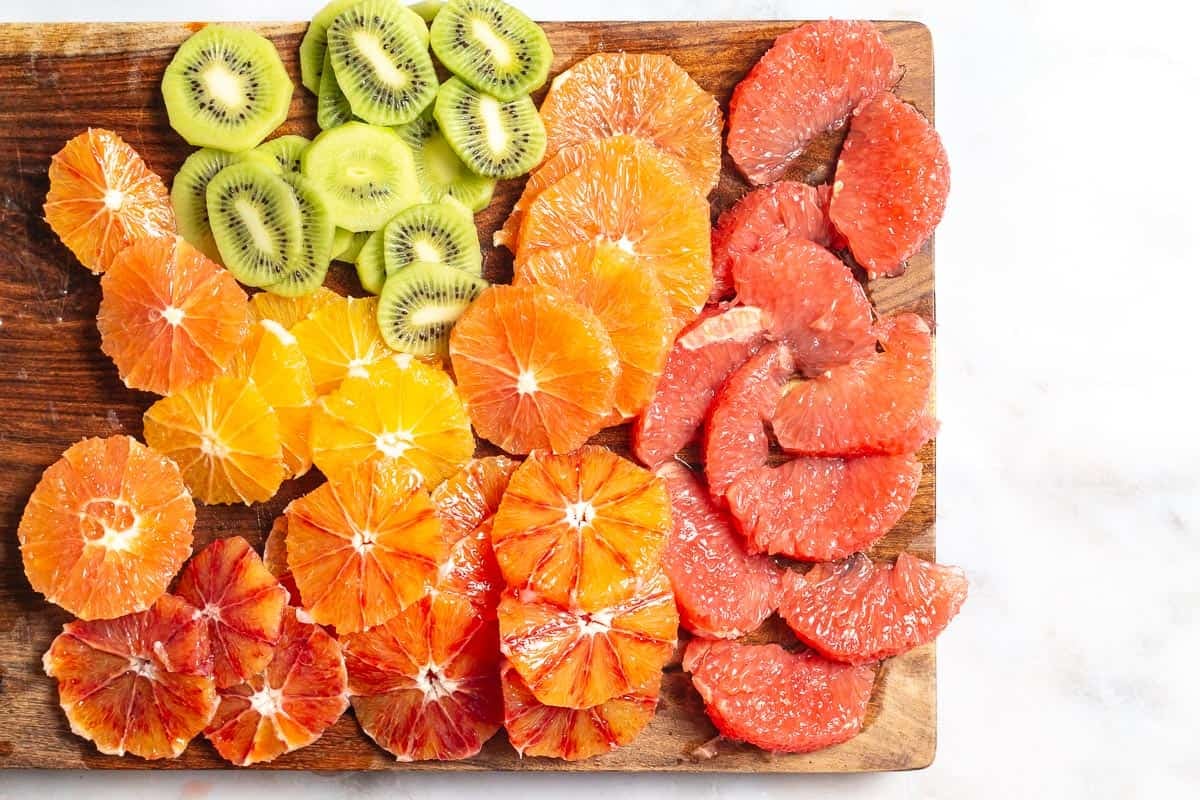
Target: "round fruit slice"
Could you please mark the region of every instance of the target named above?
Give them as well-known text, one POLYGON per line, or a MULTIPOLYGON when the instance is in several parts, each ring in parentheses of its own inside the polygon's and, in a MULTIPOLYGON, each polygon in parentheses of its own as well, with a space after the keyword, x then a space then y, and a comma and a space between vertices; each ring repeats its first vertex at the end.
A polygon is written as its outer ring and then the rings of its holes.
POLYGON ((337 475, 374 456, 418 470, 428 486, 435 486, 456 471, 471 458, 476 444, 462 402, 450 377, 442 370, 408 358, 403 366, 390 359, 367 366, 365 377, 347 377, 338 390, 322 399, 314 416, 312 431, 313 457, 317 467, 327 476, 337 475))
POLYGON ((871 666, 852 666, 829 661, 812 652, 790 653, 776 644, 752 645, 696 639, 689 644, 682 664, 705 703, 706 712, 722 735, 773 752, 803 753, 821 749, 850 739, 862 729, 875 677, 871 666))
POLYGON ((380 229, 398 212, 409 206, 422 202, 423 196, 417 181, 412 154, 402 139, 391 129, 358 122, 349 122, 322 132, 304 152, 301 159, 303 175, 312 182, 324 198, 336 226, 355 232, 380 229))
POLYGON ((219 689, 245 682, 263 670, 270 661, 279 637, 286 592, 243 537, 233 536, 215 541, 193 556, 181 575, 175 592, 197 609, 206 626, 213 656, 213 677, 219 689))
POLYGON ((501 670, 506 728, 510 742, 521 756, 541 756, 576 761, 604 754, 631 743, 652 719, 657 707, 661 675, 654 676, 646 686, 591 708, 572 709, 549 706, 539 702, 525 684, 516 670, 506 663, 501 670))
POLYGON ((491 178, 516 178, 528 172, 542 160, 545 148, 545 132, 538 110, 529 96, 520 96, 512 100, 504 101, 473 88, 457 77, 452 77, 440 87, 433 111, 434 117, 448 144, 460 160, 474 173, 491 178))
POLYGON ((457 760, 474 756, 501 726, 503 714, 499 675, 499 652, 495 622, 484 620, 468 600, 448 593, 422 599, 389 621, 366 632, 346 637, 342 641, 350 677, 351 701, 360 727, 381 747, 396 756, 398 761, 457 760))
POLYGON ((659 678, 675 647, 679 617, 666 575, 659 573, 637 588, 633 595, 620 603, 587 611, 546 602, 518 588, 502 597, 498 610, 502 652, 540 703, 567 708, 588 708, 628 694, 659 678))
POLYGON ((346 376, 364 377, 367 366, 392 356, 392 352, 380 336, 377 320, 378 298, 359 298, 341 297, 322 305, 291 329, 307 359, 318 395, 324 395, 338 388, 346 376))
POLYGON ((281 514, 274 520, 263 547, 262 561, 267 570, 272 574, 288 594, 288 603, 292 606, 299 606, 301 601, 300 594, 287 561, 287 547, 286 542, 288 526, 286 515, 281 514))
POLYGON ((712 233, 712 261, 714 284, 711 300, 716 301, 732 296, 734 292, 733 262, 742 255, 752 253, 775 244, 792 235, 802 236, 824 247, 832 247, 836 235, 828 217, 831 186, 815 187, 795 181, 781 181, 757 189, 744 196, 731 208, 722 213, 712 233))
POLYGON ((43 657, 44 672, 57 680, 60 704, 74 734, 94 742, 99 752, 110 755, 132 754, 150 760, 178 757, 210 721, 219 704, 213 681, 208 675, 209 653, 205 629, 196 609, 173 595, 162 595, 149 609, 110 620, 86 622, 77 620, 66 624, 43 657))
POLYGON ((830 215, 841 234, 845 236, 855 260, 866 269, 870 277, 902 274, 907 260, 921 249, 942 218, 950 185, 948 158, 937 132, 922 114, 890 93, 882 93, 856 109, 837 165, 830 215))
POLYGON ((530 94, 546 81, 553 55, 549 42, 543 30, 525 14, 501 0, 452 0, 435 17, 430 32, 430 46, 440 62, 450 71, 475 87, 501 100, 510 100, 530 94))
POLYGON ((672 525, 670 503, 663 480, 601 446, 586 446, 568 455, 553 455, 537 450, 514 472, 493 522, 492 541, 507 584, 536 592, 547 601, 593 613, 629 598, 634 589, 658 570, 659 558, 672 525))
POLYGON ((196 497, 209 504, 241 502, 247 504, 266 501, 275 495, 284 477, 278 418, 253 383, 243 378, 221 377, 159 400, 146 411, 144 417, 144 434, 149 446, 178 463, 185 482, 196 497))
POLYGON ((146 609, 163 593, 191 551, 195 509, 176 464, 127 436, 85 439, 68 448, 43 474, 24 509, 17 531, 25 573, 33 589, 81 619, 107 619, 146 609))
POLYGON ((659 54, 595 53, 556 77, 540 110, 548 137, 547 157, 570 145, 625 133, 644 138, 678 160, 701 196, 715 188, 721 168, 721 135, 723 120, 717 101, 668 56, 659 54))
POLYGON ((765 340, 764 320, 761 309, 748 306, 709 309, 677 338, 669 354, 651 400, 634 425, 632 431, 632 445, 635 456, 645 465, 655 467, 671 459, 694 438, 707 416, 716 395, 731 373, 755 353, 765 340))
POLYGON ((553 290, 538 286, 493 286, 483 291, 458 321, 451 334, 449 351, 460 392, 478 434, 511 453, 527 453, 536 448, 548 448, 555 452, 568 452, 577 448, 606 425, 613 404, 619 363, 613 343, 594 313, 553 290))
POLYGON ((599 150, 590 161, 543 190, 529 206, 522 222, 516 262, 518 268, 534 251, 605 239, 636 258, 641 267, 654 273, 668 295, 680 327, 694 319, 709 296, 712 285, 709 207, 702 193, 686 191, 678 179, 678 165, 656 148, 636 140, 622 139, 621 144, 599 150))
POLYGON ((338 633, 359 632, 387 621, 424 594, 449 550, 419 474, 397 462, 369 459, 289 504, 285 511, 288 523, 286 540, 288 563, 300 592, 302 604, 318 624, 334 626, 338 633))
POLYGON ((740 257, 732 264, 739 303, 761 308, 766 316, 768 330, 772 337, 788 342, 799 368, 807 374, 816 374, 874 352, 875 339, 871 332, 871 306, 862 287, 845 264, 831 253, 808 239, 792 235, 777 244, 740 257))
POLYGON ((670 581, 683 626, 695 635, 713 638, 737 638, 755 630, 777 608, 779 601, 781 570, 771 559, 760 555, 749 555, 729 516, 713 505, 705 489, 688 469, 678 462, 671 461, 663 465, 656 474, 666 481, 671 498, 674 528, 662 556, 663 568, 670 581))
POLYGON ((578 244, 562 249, 536 251, 520 265, 514 278, 514 285, 536 284, 556 289, 592 311, 604 326, 615 348, 620 366, 616 385, 615 406, 617 414, 624 419, 632 418, 645 408, 653 396, 677 327, 667 296, 653 273, 643 270, 635 258, 608 242, 578 244))
POLYGON ((729 109, 728 151, 740 170, 755 185, 778 180, 814 137, 839 125, 859 103, 892 86, 900 76, 892 52, 875 25, 867 21, 827 20, 807 23, 777 38, 772 46, 733 91, 729 109))
POLYGON ((816 564, 808 573, 787 572, 779 611, 799 639, 828 658, 854 664, 863 664, 898 655, 934 640, 959 611, 967 595, 967 579, 962 569, 931 563, 901 552, 894 564, 875 563, 863 553, 857 553, 840 562, 816 564))
POLYGON ((182 239, 171 237, 142 240, 121 252, 101 281, 102 297, 97 318, 102 350, 113 359, 126 386, 161 394, 174 393, 219 375, 230 363, 249 330, 250 316, 246 296, 231 275, 182 239))
POLYGON ((921 317, 908 313, 880 319, 874 329, 883 350, 815 377, 793 383, 780 399, 770 420, 778 443, 787 452, 799 455, 853 456, 867 454, 899 454, 916 452, 936 431, 938 425, 929 410, 933 376, 932 343, 929 327, 921 317))
POLYGON ((257 321, 271 320, 289 332, 296 324, 312 315, 317 310, 340 299, 337 293, 323 286, 310 293, 296 297, 286 297, 266 292, 256 293, 251 299, 251 309, 257 321))
POLYGON ((204 733, 221 757, 238 767, 268 762, 280 756, 314 743, 346 711, 348 685, 346 665, 338 642, 319 626, 299 621, 296 609, 284 609, 278 643, 264 668, 244 682, 220 691, 220 705, 204 733))
POLYGON ((96 274, 104 272, 119 252, 134 242, 144 239, 174 236, 176 227, 175 215, 165 186, 159 176, 150 170, 137 152, 112 131, 90 128, 69 141, 52 157, 49 172, 50 187, 43 210, 48 224, 82 264, 96 274))

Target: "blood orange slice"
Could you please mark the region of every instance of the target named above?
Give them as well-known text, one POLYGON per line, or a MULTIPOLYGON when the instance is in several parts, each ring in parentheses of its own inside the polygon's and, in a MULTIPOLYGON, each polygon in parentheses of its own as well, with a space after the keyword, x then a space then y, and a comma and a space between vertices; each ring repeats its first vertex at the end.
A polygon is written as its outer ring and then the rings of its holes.
POLYGON ((115 257, 100 284, 103 294, 97 317, 102 349, 113 361, 124 384, 130 387, 160 394, 174 393, 216 376, 228 367, 249 330, 250 314, 246 295, 229 273, 179 237, 140 240, 115 257))
POLYGON ((929 327, 919 316, 907 313, 880 319, 873 330, 884 350, 809 379, 793 383, 781 397, 770 420, 780 447, 792 454, 844 456, 887 453, 898 454, 916 452, 936 431, 937 423, 928 409, 933 378, 932 343, 929 327))
POLYGON ((194 556, 185 568, 176 587, 176 593, 196 608, 205 624, 213 655, 213 677, 219 689, 244 682, 263 670, 270 661, 279 638, 286 592, 243 537, 235 536, 213 542, 194 556))
POLYGON ((105 439, 89 438, 74 444, 43 473, 23 512, 17 531, 25 572, 33 589, 81 619, 105 619, 147 609, 163 593, 191 551, 196 510, 175 463, 125 435, 105 439))
POLYGON ((301 597, 290 568, 287 562, 287 546, 286 542, 288 526, 286 515, 281 514, 274 520, 263 547, 262 561, 267 570, 272 574, 288 594, 288 603, 293 606, 300 606, 301 597))
POLYGON ((333 302, 339 300, 340 296, 335 292, 321 285, 310 293, 294 297, 279 295, 268 292, 259 292, 251 297, 251 309, 257 321, 270 320, 290 331, 296 324, 312 315, 317 310, 333 302))
POLYGON ((391 357, 393 353, 380 336, 377 318, 378 299, 374 297, 366 298, 339 297, 323 303, 294 325, 291 329, 307 359, 317 393, 322 396, 336 389, 346 377, 364 377, 368 365, 391 357))
POLYGON ((561 606, 541 599, 533 592, 518 589, 504 595, 498 609, 502 652, 540 702, 566 708, 589 708, 637 690, 658 677, 674 650, 679 619, 667 577, 660 572, 642 583, 627 599, 609 606, 593 607, 586 611, 576 606, 561 606))
POLYGON ((812 652, 790 653, 776 644, 754 645, 697 639, 689 644, 682 664, 704 701, 709 717, 724 736, 775 752, 807 753, 848 740, 861 731, 874 681, 874 672, 870 666, 853 666, 830 661, 812 652))
POLYGON ((565 453, 575 449, 605 426, 613 406, 619 362, 613 344, 599 319, 590 311, 554 290, 538 286, 493 286, 485 290, 458 320, 450 336, 450 355, 459 389, 478 434, 511 453, 527 453, 539 447, 565 453))
POLYGON ((175 217, 167 190, 160 177, 151 171, 136 151, 111 130, 90 128, 69 141, 51 160, 49 171, 50 188, 44 207, 47 222, 83 265, 95 273, 104 273, 118 253, 136 241, 157 237, 173 238, 176 231, 175 217))
POLYGON ((547 159, 566 146, 627 133, 649 141, 678 160, 700 194, 705 195, 716 185, 720 173, 722 116, 717 101, 668 56, 659 54, 594 53, 556 77, 540 110, 547 134, 547 159))
POLYGON ((694 437, 707 415, 715 396, 730 374, 758 350, 765 338, 763 314, 759 308, 738 306, 711 309, 678 337, 667 358, 662 375, 656 386, 653 398, 632 427, 632 445, 635 456, 645 465, 655 467, 670 459, 694 437))
POLYGON ((295 609, 284 610, 278 644, 265 668, 244 682, 220 691, 220 706, 204 734, 223 758, 237 766, 265 763, 317 741, 328 727, 334 724, 348 707, 346 665, 337 641, 318 626, 298 621, 295 609))
POLYGON ((508 585, 530 589, 548 601, 594 613, 628 598, 634 587, 657 571, 661 552, 671 528, 671 508, 664 483, 649 472, 599 446, 587 446, 569 455, 553 455, 536 450, 513 474, 493 522, 492 539, 498 561, 508 585))
POLYGON ((647 685, 591 708, 574 709, 549 706, 538 701, 515 670, 506 663, 501 670, 504 701, 505 725, 510 743, 521 756, 540 756, 576 761, 602 755, 622 746, 630 744, 652 719, 657 707, 661 675, 654 676, 647 685))
POLYGON ((828 214, 831 186, 814 187, 797 181, 781 181, 757 189, 744 196, 731 208, 722 213, 712 233, 712 257, 714 284, 710 300, 715 301, 727 298, 734 293, 733 261, 744 254, 752 253, 775 244, 792 235, 801 236, 825 247, 831 247, 835 236, 828 214))
POLYGON ((503 710, 499 674, 500 661, 495 622, 483 619, 467 599, 446 593, 419 601, 388 622, 363 633, 346 637, 343 641, 349 672, 353 707, 360 726, 376 743, 402 761, 463 759, 475 755, 502 724, 503 710))
POLYGON ((338 633, 357 632, 386 622, 424 594, 448 550, 427 492, 418 473, 394 462, 370 459, 352 470, 347 470, 287 506, 285 513, 288 523, 286 539, 288 562, 301 595, 302 605, 317 623, 334 626, 338 633))
POLYGON ((933 640, 957 614, 967 596, 967 578, 960 569, 924 561, 902 552, 893 564, 876 563, 860 552, 842 561, 816 564, 808 573, 789 572, 785 578, 780 613, 799 639, 828 658, 857 665, 901 654, 933 640))
POLYGON ((921 249, 940 221, 944 211, 950 184, 948 159, 937 132, 923 115, 890 93, 882 93, 856 110, 837 165, 830 215, 839 232, 845 237, 856 261, 866 269, 870 277, 903 273, 906 261, 921 249))
POLYGON ((892 52, 875 25, 866 21, 827 20, 807 23, 781 36, 734 89, 730 103, 727 148, 735 163, 752 183, 761 184, 780 179, 792 161, 801 154, 813 137, 840 124, 860 102, 893 85, 899 76, 892 52))
POLYGON ((671 496, 674 527, 662 557, 663 567, 670 581, 683 626, 696 635, 713 638, 737 638, 756 629, 778 607, 781 571, 772 560, 760 555, 750 555, 728 516, 713 505, 705 489, 688 469, 677 462, 667 462, 656 473, 666 481, 671 496))
POLYGON ((110 620, 68 623, 42 658, 46 674, 57 680, 60 704, 74 734, 94 742, 101 754, 118 755, 129 753, 147 759, 175 758, 183 752, 192 738, 205 728, 218 706, 214 683, 208 675, 210 659, 205 627, 195 608, 173 595, 162 595, 149 609, 110 620))
POLYGON ((739 302, 763 309, 771 335, 788 343, 800 369, 808 374, 816 374, 872 352, 875 344, 871 331, 871 306, 863 289, 847 266, 827 250, 805 238, 793 235, 771 246, 735 259, 733 269, 739 302))

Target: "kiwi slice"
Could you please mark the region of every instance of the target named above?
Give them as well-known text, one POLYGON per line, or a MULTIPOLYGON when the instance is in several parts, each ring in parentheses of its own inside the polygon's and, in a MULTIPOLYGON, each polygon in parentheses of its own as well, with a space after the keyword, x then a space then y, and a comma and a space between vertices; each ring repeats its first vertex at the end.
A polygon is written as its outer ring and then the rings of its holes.
POLYGON ((333 20, 343 11, 362 0, 332 0, 315 14, 307 27, 299 48, 299 56, 302 84, 315 94, 319 93, 320 84, 326 53, 326 42, 328 29, 333 20))
POLYGON ((418 179, 428 202, 437 202, 447 197, 453 197, 474 212, 487 207, 493 195, 496 180, 472 173, 455 153, 439 130, 430 109, 407 125, 396 127, 397 131, 412 150, 418 179))
POLYGON ((362 249, 364 244, 373 232, 352 232, 344 231, 350 237, 344 248, 334 256, 335 260, 341 261, 345 263, 355 263, 362 249))
POLYGON ((212 178, 226 167, 238 162, 239 155, 211 148, 203 148, 189 155, 175 175, 171 188, 171 199, 175 212, 180 235, 210 258, 220 261, 220 255, 210 225, 206 200, 206 191, 212 178))
POLYGON ((421 202, 423 198, 417 179, 410 150, 393 130, 357 122, 350 122, 320 133, 302 155, 302 172, 324 197, 336 225, 351 231, 376 231, 404 208, 421 202))
POLYGON ((456 208, 440 203, 413 206, 401 212, 383 230, 383 261, 386 274, 390 276, 416 262, 440 263, 478 276, 482 276, 482 257, 477 233, 472 218, 466 217, 456 208))
POLYGON ((305 137, 297 135, 284 135, 267 141, 258 146, 254 152, 265 155, 275 160, 279 173, 300 173, 300 156, 311 141, 305 137))
POLYGON ((267 39, 250 29, 223 25, 208 25, 185 41, 176 52, 164 73, 161 87, 171 126, 190 144, 202 147, 215 147, 234 152, 252 149, 286 119, 293 90, 293 85, 273 44, 267 39))
POLYGON ((355 116, 377 125, 396 125, 412 121, 434 98, 437 91, 437 79, 431 58, 420 36, 415 33, 410 18, 416 20, 424 30, 424 23, 410 10, 392 0, 366 0, 339 13, 330 26, 327 39, 328 53, 337 82, 346 97, 355 116))
POLYGON ((381 291, 387 275, 383 257, 383 251, 384 231, 380 230, 370 234, 363 244, 355 262, 356 271, 362 286, 369 293, 378 295, 381 291))
POLYGON ((445 5, 445 0, 423 0, 420 2, 412 3, 408 7, 422 19, 425 23, 431 23, 445 5))
POLYGON ((433 21, 430 40, 434 54, 446 68, 470 85, 501 100, 508 101, 530 93, 545 83, 554 54, 544 31, 525 14, 501 0, 450 0, 433 21))
POLYGON ((287 275, 289 262, 300 252, 303 221, 299 204, 289 186, 276 174, 254 162, 241 162, 225 167, 210 181, 206 193, 206 203, 213 235, 226 268, 240 281, 249 286, 264 287, 280 281, 287 275))
POLYGON ((319 127, 323 130, 327 130, 355 119, 349 103, 338 84, 326 52, 325 66, 321 75, 319 87, 316 119, 319 127))
POLYGON ((307 179, 298 173, 286 172, 280 177, 290 189, 298 204, 301 215, 301 243, 296 256, 288 260, 286 272, 282 279, 265 287, 268 292, 285 296, 298 296, 310 293, 323 284, 330 263, 335 231, 335 227, 324 200, 307 179))
POLYGON ((452 78, 441 85, 434 108, 434 117, 446 140, 457 156, 476 174, 496 178, 515 178, 528 172, 542 160, 546 146, 546 133, 537 110, 529 96, 503 101, 472 88, 458 78, 452 78))
POLYGON ((441 263, 416 262, 387 278, 380 295, 377 316, 382 338, 392 349, 417 355, 447 354, 450 331, 454 324, 466 309, 489 284, 481 278, 441 263))

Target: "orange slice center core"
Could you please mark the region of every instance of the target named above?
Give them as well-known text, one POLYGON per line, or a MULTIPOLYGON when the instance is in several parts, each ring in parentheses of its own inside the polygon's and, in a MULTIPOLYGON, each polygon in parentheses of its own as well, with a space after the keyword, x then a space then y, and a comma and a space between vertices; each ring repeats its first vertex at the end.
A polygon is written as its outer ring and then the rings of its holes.
POLYGON ((125 198, 125 193, 116 189, 107 189, 104 194, 104 204, 106 208, 112 211, 119 211, 123 205, 125 198))
POLYGON ((424 695, 426 702, 434 702, 451 696, 457 691, 458 682, 443 675, 439 670, 437 665, 431 662, 419 671, 414 680, 415 685, 424 695))
POLYGON ((569 525, 577 529, 581 529, 586 526, 590 525, 595 516, 595 509, 588 501, 580 501, 569 505, 565 509, 564 521, 569 525))
POLYGON ((376 446, 379 451, 390 458, 396 458, 401 456, 414 444, 414 438, 411 432, 406 430, 390 431, 376 436, 376 446))
POLYGON ((119 551, 128 549, 140 532, 137 518, 128 504, 120 499, 97 499, 89 502, 81 513, 81 528, 88 543, 109 549, 119 551))
POLYGON ((253 710, 263 717, 275 716, 282 710, 283 702, 283 695, 281 690, 267 686, 255 692, 250 696, 249 701, 253 710))
POLYGON ((200 449, 203 454, 214 457, 218 459, 223 459, 229 456, 229 448, 219 440, 214 431, 210 429, 202 432, 200 438, 200 449))
POLYGON ((162 316, 170 326, 176 327, 182 323, 184 316, 183 310, 170 304, 161 311, 162 316))
POLYGON ((606 634, 611 628, 613 616, 610 612, 597 612, 595 613, 584 613, 579 616, 579 625, 581 633, 585 635, 589 635, 606 634))
POLYGON ((532 371, 528 370, 524 370, 519 373, 516 386, 518 394, 523 395, 536 393, 538 390, 538 383, 536 378, 532 371))
POLYGON ((350 540, 351 545, 358 553, 363 554, 368 552, 374 547, 376 534, 372 531, 368 530, 362 531, 355 531, 350 540))
POLYGON ((155 666, 149 659, 138 657, 131 657, 128 670, 146 679, 153 680, 157 680, 157 670, 155 666))

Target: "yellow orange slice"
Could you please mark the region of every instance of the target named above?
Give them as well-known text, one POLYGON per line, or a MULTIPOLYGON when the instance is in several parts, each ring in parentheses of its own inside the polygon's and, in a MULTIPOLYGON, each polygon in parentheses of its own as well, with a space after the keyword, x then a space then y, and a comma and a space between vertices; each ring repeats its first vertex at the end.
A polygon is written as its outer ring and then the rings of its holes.
POLYGON ((357 298, 341 297, 330 301, 313 310, 308 317, 296 323, 291 329, 307 359, 317 393, 322 396, 336 389, 346 377, 361 377, 366 374, 366 366, 390 357, 392 353, 380 335, 377 318, 378 298, 357 298))

